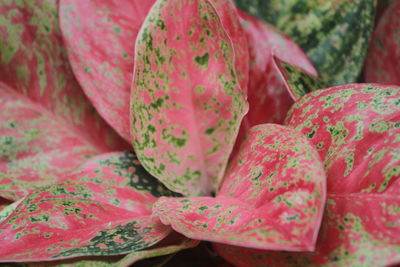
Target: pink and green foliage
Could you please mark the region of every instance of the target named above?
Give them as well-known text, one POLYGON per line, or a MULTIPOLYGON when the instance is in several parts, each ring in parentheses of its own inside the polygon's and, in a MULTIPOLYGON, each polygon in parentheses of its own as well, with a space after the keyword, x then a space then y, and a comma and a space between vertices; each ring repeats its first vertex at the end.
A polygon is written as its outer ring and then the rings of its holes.
MULTIPOLYGON (((321 72, 322 82, 307 57, 295 42, 270 25, 236 9, 232 0, 82 0, 4 1, 0 5, 0 262, 25 262, 33 266, 149 266, 164 264, 178 251, 195 247, 203 240, 212 242, 213 248, 202 245, 190 251, 201 251, 206 259, 219 256, 213 267, 225 260, 236 266, 384 266, 400 264, 400 87, 375 84, 349 84, 328 88, 326 81, 334 83, 356 79, 361 68, 369 38, 376 4, 376 0, 332 1, 277 0, 235 1, 244 9, 272 22, 291 36, 303 47, 321 72), (155 257, 152 261, 137 261, 155 257)), ((379 0, 381 4, 391 2, 377 26, 365 73, 366 79, 375 82, 397 83, 398 1, 379 0)), ((192 266, 190 257, 182 266, 192 266)), ((172 260, 169 266, 176 266, 177 261, 172 260)))
POLYGON ((93 141, 97 147, 107 150, 118 149, 126 146, 94 111, 92 106, 81 90, 73 75, 68 62, 66 52, 58 23, 57 1, 51 0, 49 1, 1 1, 0 6, 1 19, 0 26, 0 37, 1 41, 0 50, 0 80, 22 94, 26 95, 35 102, 39 103, 52 113, 80 131, 81 135, 93 141))
MULTIPOLYGON (((172 0, 174 1, 158 1, 150 11, 137 38, 135 52, 135 69, 131 103, 133 147, 145 169, 159 179, 170 189, 190 196, 207 195, 217 188, 222 178, 242 118, 247 111, 247 103, 243 90, 239 84, 233 58, 235 54, 231 40, 219 19, 217 11, 209 1, 200 0, 190 1, 172 0)), ((226 10, 221 8, 219 12, 226 10)))
POLYGON ((264 124, 252 128, 246 140, 242 145, 237 155, 229 165, 222 187, 215 198, 210 197, 190 198, 162 198, 154 205, 154 211, 161 219, 163 223, 170 224, 177 231, 191 238, 218 242, 228 244, 275 250, 308 251, 313 250, 323 212, 325 201, 325 174, 317 152, 301 133, 280 125, 264 124))
POLYGON ((388 84, 400 84, 400 22, 399 18, 400 14, 400 1, 393 1, 386 9, 379 20, 372 39, 365 67, 365 77, 368 82, 376 82, 388 84))
POLYGON ((0 197, 15 201, 24 196, 34 188, 55 183, 62 177, 79 167, 88 157, 101 153, 101 149, 86 140, 82 134, 63 121, 56 118, 41 106, 33 102, 24 96, 11 89, 4 84, 0 84, 0 108, 1 112, 0 123, 0 178, 0 197))
POLYGON ((124 254, 149 247, 161 240, 171 232, 171 228, 162 224, 158 218, 152 216, 152 205, 160 195, 176 196, 176 194, 168 190, 153 177, 146 173, 131 152, 119 152, 99 156, 88 161, 78 173, 65 177, 65 183, 43 187, 31 192, 0 225, 0 243, 8 244, 0 251, 0 261, 37 261, 91 255, 107 255, 124 254))
POLYGON ((370 84, 354 84, 334 87, 313 92, 301 98, 292 108, 286 121, 288 125, 302 132, 318 150, 327 173, 327 205, 315 252, 304 253, 269 252, 258 250, 252 250, 220 245, 216 245, 217 250, 228 260, 239 266, 354 266, 360 264, 367 266, 383 266, 400 262, 400 199, 399 195, 400 159, 400 123, 400 87, 381 86, 370 84))
POLYGON ((151 0, 142 0, 126 1, 110 0, 85 0, 81 1, 69 0, 60 0, 60 23, 72 68, 83 89, 101 115, 125 140, 130 141, 129 122, 129 108, 130 89, 133 67, 133 55, 136 36, 149 10, 155 1, 151 0))
POLYGON ((294 65, 302 68, 314 75, 318 75, 307 57, 297 44, 288 37, 278 31, 275 27, 244 13, 240 10, 240 18, 249 43, 250 55, 250 62, 249 85, 248 93, 249 111, 242 122, 234 153, 235 154, 248 130, 253 126, 265 123, 282 123, 293 101, 288 92, 276 66, 273 61, 273 56, 275 55, 289 62, 294 65))

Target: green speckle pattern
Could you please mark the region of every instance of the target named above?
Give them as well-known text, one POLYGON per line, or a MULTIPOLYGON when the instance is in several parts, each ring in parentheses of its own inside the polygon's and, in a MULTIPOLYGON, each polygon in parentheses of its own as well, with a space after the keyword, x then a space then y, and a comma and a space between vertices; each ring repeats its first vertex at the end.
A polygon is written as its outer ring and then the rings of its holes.
POLYGON ((210 195, 218 186, 222 178, 239 126, 248 106, 244 93, 239 84, 234 62, 234 47, 220 20, 220 16, 229 21, 229 17, 222 8, 217 12, 208 0, 198 0, 190 1, 174 0, 168 1, 164 0, 156 2, 148 15, 137 38, 135 53, 135 69, 131 102, 133 147, 144 168, 162 182, 170 189, 188 196, 210 195))
POLYGON ((286 86, 292 97, 295 101, 304 95, 310 92, 315 90, 329 87, 329 85, 315 76, 306 72, 300 68, 283 61, 276 57, 274 57, 275 62, 278 67, 283 78, 286 86))
POLYGON ((296 41, 305 51, 317 69, 321 79, 332 85, 349 83, 357 81, 365 59, 374 23, 376 0, 370 0, 299 0, 235 0, 236 4, 245 11, 276 26, 296 41))

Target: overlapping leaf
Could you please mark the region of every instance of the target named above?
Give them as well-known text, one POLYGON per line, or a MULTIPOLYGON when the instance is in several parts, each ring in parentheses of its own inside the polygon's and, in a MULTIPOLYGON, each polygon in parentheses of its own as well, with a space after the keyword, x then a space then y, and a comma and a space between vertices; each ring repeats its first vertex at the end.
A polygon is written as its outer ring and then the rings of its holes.
POLYGON ((61 27, 68 52, 69 58, 75 74, 83 89, 102 116, 123 138, 130 142, 129 123, 129 108, 130 86, 132 80, 133 66, 133 56, 136 36, 149 10, 155 1, 151 0, 137 0, 131 1, 109 0, 105 1, 89 0, 80 1, 68 0, 61 0, 60 5, 60 17, 61 27))
POLYGON ((93 158, 75 177, 71 176, 63 183, 40 188, 29 194, 9 217, 0 224, 0 244, 2 248, 0 255, 0 261, 28 261, 51 260, 89 255, 109 255, 124 254, 149 247, 161 240, 170 233, 170 227, 164 225, 156 218, 152 216, 151 206, 159 194, 168 192, 166 188, 149 175, 140 172, 135 176, 124 176, 128 173, 134 173, 137 166, 133 155, 128 152, 108 155, 109 161, 103 156, 99 156, 97 166, 93 158), (109 177, 114 178, 121 175, 114 186, 105 180, 109 177), (133 187, 123 186, 128 181, 133 187), (85 181, 77 181, 81 177, 85 181))
POLYGON ((380 19, 378 24, 375 29, 365 67, 365 79, 369 82, 374 82, 400 85, 400 34, 399 30, 400 26, 400 20, 398 19, 400 15, 400 1, 394 1, 387 9, 380 19))
POLYGON ((91 140, 97 147, 107 150, 124 147, 126 146, 104 121, 100 118, 86 98, 71 71, 63 44, 59 27, 58 14, 58 1, 54 0, 47 1, 1 1, 0 6, 0 80, 42 105, 56 116, 62 118, 66 123, 78 128, 82 135, 91 140))
POLYGON ((328 84, 323 81, 317 77, 297 67, 279 59, 278 57, 274 57, 274 62, 279 70, 288 91, 293 99, 296 100, 300 98, 304 95, 310 92, 315 90, 329 87, 328 84))
POLYGON ((374 22, 374 17, 376 4, 376 0, 356 0, 352 1, 344 0, 332 0, 326 1, 314 0, 235 0, 239 7, 257 17, 265 20, 275 25, 280 29, 291 37, 303 48, 317 69, 322 79, 333 84, 337 84, 348 83, 357 81, 364 62, 374 22))
POLYGON ((77 168, 88 158, 102 151, 84 138, 80 132, 76 131, 64 122, 57 119, 41 107, 3 84, 0 84, 0 196, 10 200, 16 200, 24 196, 33 188, 54 183, 59 179, 77 168))
POLYGON ((273 55, 276 55, 295 65, 303 68, 307 70, 312 74, 317 75, 314 68, 300 48, 288 37, 282 34, 272 26, 240 11, 241 21, 249 43, 250 55, 250 65, 248 99, 250 108, 248 113, 243 119, 233 154, 235 155, 244 137, 249 129, 253 126, 265 123, 282 123, 293 101, 288 93, 277 69, 273 62, 273 55))
POLYGON ((217 246, 218 251, 228 260, 240 266, 374 266, 384 266, 400 263, 400 199, 399 194, 400 156, 400 88, 367 84, 353 84, 318 90, 303 97, 295 104, 286 122, 308 136, 309 140, 316 146, 323 161, 327 173, 328 203, 315 253, 279 253, 242 249, 225 246, 217 246))
POLYGON ((325 176, 321 162, 317 153, 302 134, 289 128, 272 124, 265 124, 250 129, 248 137, 241 147, 239 153, 230 164, 221 189, 216 198, 207 197, 191 198, 162 198, 154 205, 154 211, 161 219, 163 223, 169 224, 177 231, 191 238, 213 241, 221 243, 274 250, 313 250, 319 227, 325 202, 325 176))
POLYGON ((132 90, 131 108, 132 118, 133 144, 138 157, 146 170, 159 179, 170 189, 188 195, 206 195, 213 191, 220 182, 242 118, 248 109, 244 93, 239 84, 235 69, 234 58, 235 52, 230 38, 224 29, 217 12, 208 0, 183 1, 177 0, 169 1, 163 0, 156 3, 148 15, 138 36, 135 51, 135 75, 132 90))

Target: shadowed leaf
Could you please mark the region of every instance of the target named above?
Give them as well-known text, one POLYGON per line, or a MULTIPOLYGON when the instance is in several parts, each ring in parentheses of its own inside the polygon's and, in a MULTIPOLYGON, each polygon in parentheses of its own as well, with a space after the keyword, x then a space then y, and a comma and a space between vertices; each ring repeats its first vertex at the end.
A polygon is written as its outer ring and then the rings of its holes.
POLYGON ((365 67, 365 77, 366 81, 379 83, 400 85, 400 22, 399 18, 400 14, 400 1, 394 1, 382 15, 376 28, 375 28, 365 67))
POLYGON ((279 70, 282 77, 285 83, 287 89, 294 100, 296 100, 308 93, 315 90, 324 88, 329 87, 328 84, 321 80, 317 77, 305 71, 300 68, 281 60, 277 57, 274 57, 274 62, 279 70))
POLYGON ((317 69, 321 79, 332 84, 340 84, 353 82, 357 81, 365 59, 374 22, 376 4, 376 0, 356 0, 352 1, 344 0, 250 0, 235 0, 238 6, 247 12, 276 26, 291 37, 303 48, 317 69))

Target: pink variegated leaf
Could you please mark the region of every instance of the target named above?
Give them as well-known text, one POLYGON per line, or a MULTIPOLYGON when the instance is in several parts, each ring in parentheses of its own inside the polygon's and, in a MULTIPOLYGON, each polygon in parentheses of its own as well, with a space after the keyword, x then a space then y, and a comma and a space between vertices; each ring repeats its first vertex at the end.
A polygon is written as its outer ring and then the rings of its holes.
POLYGON ((101 152, 101 148, 96 147, 93 143, 89 142, 80 132, 76 131, 64 122, 59 120, 42 107, 27 98, 4 85, 0 83, 0 196, 10 200, 16 200, 24 196, 34 188, 54 183, 59 179, 77 168, 88 158, 101 152))
POLYGON ((332 267, 361 266, 396 266, 400 261, 400 227, 399 220, 400 200, 399 196, 390 196, 363 194, 335 195, 331 194, 328 198, 324 217, 317 243, 315 252, 276 252, 219 244, 214 244, 214 247, 221 256, 238 267, 267 267, 271 266, 278 267, 311 267, 328 266, 332 267))
POLYGON ((153 177, 143 171, 131 152, 120 152, 98 156, 88 161, 77 174, 64 177, 65 182, 37 189, 30 193, 0 225, 0 261, 33 261, 54 260, 66 258, 93 255, 112 255, 123 254, 144 249, 153 245, 164 238, 171 232, 171 228, 162 224, 157 218, 152 216, 151 208, 159 195, 177 195, 168 190, 153 177), (113 185, 107 179, 116 179, 113 185))
POLYGON ((250 67, 249 80, 248 99, 250 108, 248 114, 244 117, 237 140, 235 147, 235 154, 248 130, 253 126, 264 123, 282 123, 293 101, 278 70, 274 64, 273 57, 275 55, 281 59, 295 66, 300 67, 313 75, 317 75, 317 72, 305 54, 297 44, 287 36, 281 33, 273 26, 241 11, 239 11, 243 27, 248 39, 250 52, 250 67))
POLYGON ((328 189, 330 193, 382 193, 400 177, 400 168, 400 87, 369 84, 348 84, 315 91, 306 95, 295 104, 288 115, 286 123, 305 134, 316 147, 324 163, 327 174, 328 189))
POLYGON ((389 266, 400 263, 400 178, 400 100, 400 87, 371 84, 350 84, 314 91, 304 96, 294 104, 286 121, 290 125, 305 134, 316 147, 323 161, 327 174, 328 202, 315 252, 311 253, 279 253, 236 248, 231 246, 216 246, 221 256, 239 266, 389 266))
POLYGON ((0 79, 17 91, 27 96, 38 103, 71 126, 77 129, 85 139, 89 139, 104 151, 127 147, 126 143, 122 141, 108 125, 101 119, 83 93, 70 68, 61 35, 58 17, 58 0, 48 1, 0 1, 0 12, 2 20, 0 24, 0 79))
POLYGON ((400 14, 400 1, 393 1, 387 8, 380 19, 378 24, 374 31, 367 58, 365 68, 365 77, 366 81, 379 83, 400 85, 400 22, 399 18, 400 14))
POLYGON ((243 143, 239 152, 230 164, 221 189, 217 197, 181 198, 162 198, 154 205, 153 212, 160 217, 162 222, 170 225, 177 231, 191 238, 211 241, 233 245, 275 250, 306 251, 313 250, 320 224, 325 201, 325 175, 318 154, 301 133, 286 127, 272 124, 257 125, 249 131, 249 135, 243 143))
POLYGON ((239 84, 235 69, 234 58, 235 52, 229 36, 220 20, 219 14, 225 10, 221 8, 217 12, 208 0, 183 1, 177 0, 167 1, 161 0, 154 5, 148 15, 138 36, 135 51, 135 70, 131 102, 133 144, 139 159, 147 171, 159 179, 171 190, 192 196, 209 194, 217 188, 223 175, 242 118, 248 109, 245 95, 239 84))
POLYGON ((129 108, 130 86, 132 80, 133 66, 133 56, 136 36, 149 10, 155 1, 151 0, 105 0, 85 0, 81 1, 69 0, 61 0, 60 5, 60 22, 70 61, 75 74, 83 89, 101 115, 125 140, 130 141, 129 124, 129 108))
POLYGON ((221 22, 224 28, 227 32, 232 41, 234 52, 235 50, 235 67, 238 80, 243 91, 247 94, 248 89, 249 75, 249 50, 247 37, 242 27, 241 23, 239 19, 239 14, 237 9, 235 5, 232 0, 213 0, 209 2, 214 5, 217 12, 220 17, 221 22))
POLYGON ((248 97, 250 108, 248 115, 244 118, 248 121, 248 127, 264 123, 282 123, 289 109, 293 102, 278 71, 274 65, 273 60, 273 54, 281 59, 293 65, 301 68, 313 75, 318 75, 308 58, 297 44, 287 36, 279 32, 275 27, 242 12, 240 13, 242 24, 249 40, 250 54, 250 76, 248 97))

